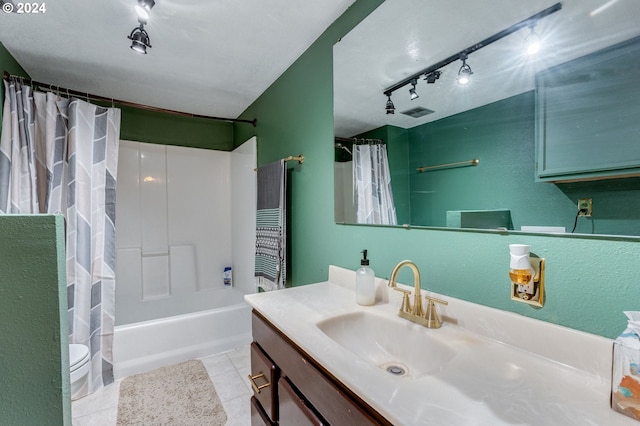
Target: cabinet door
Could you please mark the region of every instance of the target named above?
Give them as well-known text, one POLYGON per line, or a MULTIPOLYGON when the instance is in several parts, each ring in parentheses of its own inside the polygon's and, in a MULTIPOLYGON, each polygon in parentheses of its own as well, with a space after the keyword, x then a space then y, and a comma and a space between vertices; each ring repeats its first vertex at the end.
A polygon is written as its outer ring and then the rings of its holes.
POLYGON ((251 373, 248 378, 253 389, 255 399, 259 403, 271 422, 277 422, 278 418, 278 407, 277 384, 279 372, 276 366, 254 341, 251 345, 251 373))
POLYGON ((271 421, 258 400, 257 400, 254 395, 251 399, 251 426, 271 426, 276 424, 271 421))
POLYGON ((305 402, 296 392, 288 380, 283 376, 278 382, 279 406, 279 410, 280 416, 279 425, 284 426, 321 426, 326 424, 305 402))
POLYGON ((537 176, 539 180, 556 181, 605 178, 632 175, 640 172, 640 56, 640 37, 619 44, 539 73, 536 79, 536 110, 537 176))

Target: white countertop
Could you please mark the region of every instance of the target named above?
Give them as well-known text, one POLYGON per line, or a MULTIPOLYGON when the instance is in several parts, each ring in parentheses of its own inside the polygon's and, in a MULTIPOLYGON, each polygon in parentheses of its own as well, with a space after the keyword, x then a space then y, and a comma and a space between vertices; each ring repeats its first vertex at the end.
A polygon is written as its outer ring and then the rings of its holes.
MULTIPOLYGON (((395 425, 435 424, 440 426, 447 425, 638 425, 636 421, 612 410, 610 404, 612 340, 507 312, 432 293, 449 302, 448 306, 436 306, 444 322, 441 329, 428 329, 416 324, 425 333, 440 333, 455 351, 454 357, 441 369, 416 377, 407 376, 397 377, 361 359, 324 334, 315 323, 348 312, 366 311, 406 321, 396 316, 400 305, 400 294, 387 288, 385 280, 378 279, 378 301, 375 306, 364 307, 356 304, 354 290, 355 272, 331 266, 328 281, 294 288, 244 296, 246 301, 320 364, 395 425)), ((407 351, 412 350, 411 342, 406 342, 407 351)))

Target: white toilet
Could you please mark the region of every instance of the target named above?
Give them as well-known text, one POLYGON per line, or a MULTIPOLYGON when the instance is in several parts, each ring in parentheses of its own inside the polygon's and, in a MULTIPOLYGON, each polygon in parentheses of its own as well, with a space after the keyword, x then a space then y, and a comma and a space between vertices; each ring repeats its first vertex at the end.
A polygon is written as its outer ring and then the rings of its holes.
POLYGON ((86 387, 88 380, 88 375, 90 368, 90 356, 88 347, 80 344, 70 344, 69 347, 70 372, 71 392, 72 400, 83 395, 75 396, 79 391, 86 387))

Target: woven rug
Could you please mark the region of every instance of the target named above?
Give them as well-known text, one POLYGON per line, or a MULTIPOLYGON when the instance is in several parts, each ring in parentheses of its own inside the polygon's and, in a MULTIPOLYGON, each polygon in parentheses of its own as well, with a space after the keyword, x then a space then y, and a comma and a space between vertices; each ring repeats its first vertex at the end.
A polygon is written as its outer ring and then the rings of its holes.
POLYGON ((118 407, 117 426, 194 425, 224 425, 227 418, 226 414, 205 367, 200 360, 191 360, 179 364, 163 367, 152 371, 131 376, 124 379, 120 385, 118 407))

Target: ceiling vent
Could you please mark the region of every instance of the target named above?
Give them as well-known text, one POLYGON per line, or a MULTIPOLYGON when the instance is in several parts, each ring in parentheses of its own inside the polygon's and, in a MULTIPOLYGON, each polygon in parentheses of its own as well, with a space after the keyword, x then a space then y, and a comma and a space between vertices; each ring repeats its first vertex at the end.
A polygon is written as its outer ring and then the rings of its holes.
POLYGON ((409 116, 414 118, 418 118, 435 112, 435 111, 422 107, 417 107, 401 112, 401 113, 409 116))

